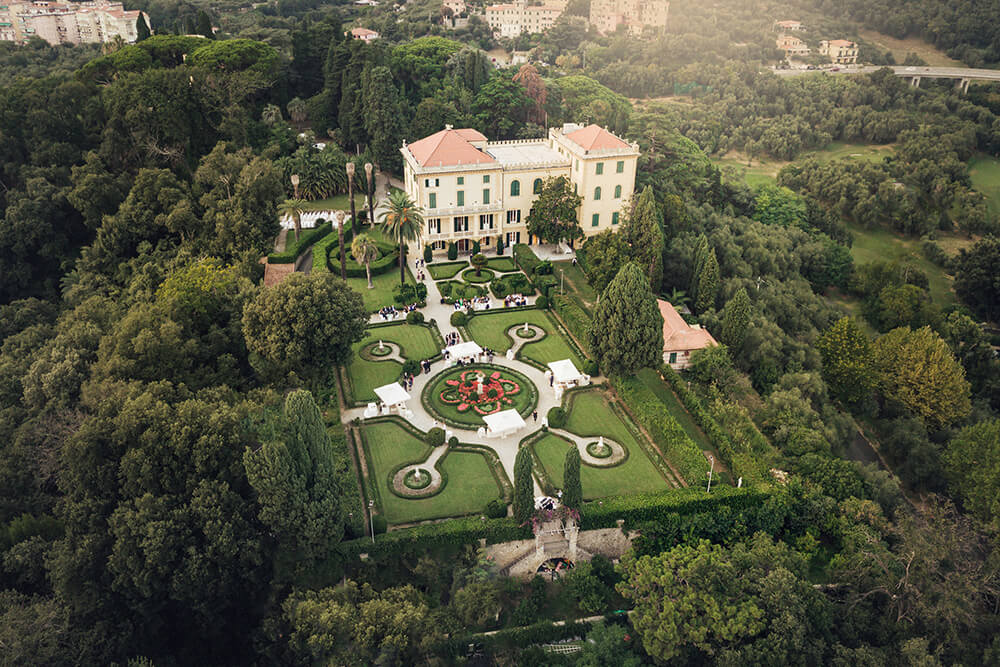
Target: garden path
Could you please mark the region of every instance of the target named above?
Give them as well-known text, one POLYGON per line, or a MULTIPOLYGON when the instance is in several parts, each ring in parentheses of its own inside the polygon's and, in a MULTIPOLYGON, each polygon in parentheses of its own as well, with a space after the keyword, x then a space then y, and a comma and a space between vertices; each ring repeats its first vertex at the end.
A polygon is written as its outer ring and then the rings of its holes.
POLYGON ((445 444, 435 448, 424 462, 406 466, 398 471, 393 479, 393 487, 399 495, 410 498, 419 498, 434 495, 440 488, 442 484, 442 476, 436 465, 448 450, 448 446, 445 444), (413 489, 406 486, 404 480, 407 474, 417 469, 430 472, 431 481, 427 486, 421 489, 413 489))

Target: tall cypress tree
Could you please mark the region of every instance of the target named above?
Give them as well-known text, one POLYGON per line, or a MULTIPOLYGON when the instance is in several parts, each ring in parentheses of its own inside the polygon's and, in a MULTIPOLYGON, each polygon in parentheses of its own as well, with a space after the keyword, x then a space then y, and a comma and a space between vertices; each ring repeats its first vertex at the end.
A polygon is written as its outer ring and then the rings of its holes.
POLYGON ((649 277, 652 291, 658 294, 662 281, 662 258, 664 243, 664 238, 654 194, 651 186, 646 186, 636 201, 621 230, 632 251, 632 259, 642 267, 649 277))
POLYGON ((370 146, 377 162, 381 168, 400 172, 402 165, 399 148, 403 138, 403 128, 401 108, 401 96, 394 83, 392 74, 388 67, 380 66, 366 71, 363 77, 364 93, 364 120, 365 128, 370 138, 370 146))
POLYGON ((751 315, 751 303, 745 288, 741 287, 725 306, 721 335, 722 342, 730 348, 735 358, 742 348, 751 315))
POLYGON ((605 290, 595 310, 590 333, 591 348, 601 367, 610 375, 630 375, 643 368, 657 366, 662 362, 663 344, 663 321, 646 275, 639 265, 629 261, 619 272, 605 290))
POLYGON ((197 25, 196 27, 197 33, 209 39, 214 39, 215 35, 212 29, 211 21, 207 13, 203 10, 199 10, 197 17, 197 25))
POLYGON ((700 273, 708 254, 709 246, 708 240, 705 234, 701 234, 697 240, 693 258, 692 267, 688 292, 693 300, 697 298, 697 292, 700 273))
POLYGON ((715 306, 720 279, 720 271, 714 248, 710 249, 698 275, 698 286, 695 307, 699 314, 715 306))
POLYGON ((527 447, 521 447, 516 456, 514 468, 514 479, 513 514, 515 521, 519 524, 526 522, 531 516, 534 510, 534 493, 532 473, 532 461, 531 454, 527 447))
POLYGON ((147 23, 146 22, 144 14, 140 11, 136 21, 136 27, 137 37, 136 42, 140 42, 150 37, 151 36, 151 32, 147 23))
POLYGON ((582 487, 580 473, 581 459, 577 448, 574 444, 567 451, 564 461, 563 488, 562 504, 567 507, 573 509, 579 509, 582 504, 582 487))

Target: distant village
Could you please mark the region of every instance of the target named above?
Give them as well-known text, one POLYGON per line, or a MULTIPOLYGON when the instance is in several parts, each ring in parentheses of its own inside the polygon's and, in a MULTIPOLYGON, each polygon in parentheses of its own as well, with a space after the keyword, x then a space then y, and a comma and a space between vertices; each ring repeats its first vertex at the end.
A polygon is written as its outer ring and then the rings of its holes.
MULTIPOLYGON (((786 58, 790 63, 793 59, 803 60, 812 55, 812 50, 806 42, 793 33, 804 33, 807 28, 798 20, 783 20, 775 22, 775 28, 779 33, 776 42, 777 49, 784 51, 786 58)), ((857 63, 858 55, 858 47, 856 43, 848 40, 840 39, 820 40, 817 51, 818 55, 829 59, 830 63, 837 65, 853 65, 857 63)))

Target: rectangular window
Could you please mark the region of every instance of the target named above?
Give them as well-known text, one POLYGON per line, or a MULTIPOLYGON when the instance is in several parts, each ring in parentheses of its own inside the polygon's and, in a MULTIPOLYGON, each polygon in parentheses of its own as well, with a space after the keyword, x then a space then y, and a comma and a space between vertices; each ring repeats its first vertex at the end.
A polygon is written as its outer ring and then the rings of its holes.
POLYGON ((464 177, 458 177, 457 180, 457 184, 459 185, 463 185, 464 183, 464 177))
POLYGON ((618 161, 616 167, 616 173, 623 173, 624 171, 624 161, 618 161))
POLYGON ((425 187, 430 187, 430 179, 425 179, 425 187))
POLYGON ((488 189, 483 189, 483 193, 482 204, 485 205, 489 203, 490 197, 490 190, 488 189))
POLYGON ((454 232, 464 232, 468 231, 468 216, 458 216, 453 219, 453 226, 454 232))
POLYGON ((428 208, 432 209, 436 209, 436 193, 429 193, 428 198, 429 199, 428 208))
POLYGON ((490 183, 490 176, 491 175, 487 174, 483 176, 483 183, 486 184, 490 183))
POLYGON ((457 191, 457 206, 465 206, 464 191, 457 191))
POLYGON ((521 210, 507 210, 507 224, 519 224, 521 220, 521 210))
POLYGON ((600 162, 596 164, 596 175, 602 175, 603 173, 603 162, 600 162))
POLYGON ((672 351, 669 355, 669 363, 672 364, 676 363, 677 357, 677 353, 672 351))
POLYGON ((434 180, 434 186, 437 187, 440 185, 440 180, 441 179, 437 178, 435 179, 434 180))
POLYGON ((599 214, 595 212, 592 216, 592 227, 597 227, 599 224, 599 214))
POLYGON ((612 225, 617 225, 619 222, 619 212, 614 212, 612 215, 612 225))

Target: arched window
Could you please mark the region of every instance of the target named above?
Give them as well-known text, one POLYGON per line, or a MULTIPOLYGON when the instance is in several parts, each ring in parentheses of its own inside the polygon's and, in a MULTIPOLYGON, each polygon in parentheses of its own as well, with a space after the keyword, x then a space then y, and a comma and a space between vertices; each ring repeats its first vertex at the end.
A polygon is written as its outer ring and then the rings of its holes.
POLYGON ((614 196, 616 199, 620 199, 622 195, 622 186, 620 185, 616 185, 615 187, 614 196))
POLYGON ((520 184, 518 180, 513 180, 510 185, 510 196, 520 196, 520 184))
POLYGON ((533 183, 533 194, 541 194, 543 185, 542 178, 536 178, 533 183))
POLYGON ((594 195, 594 200, 600 200, 601 198, 601 187, 599 186, 595 188, 594 195))

